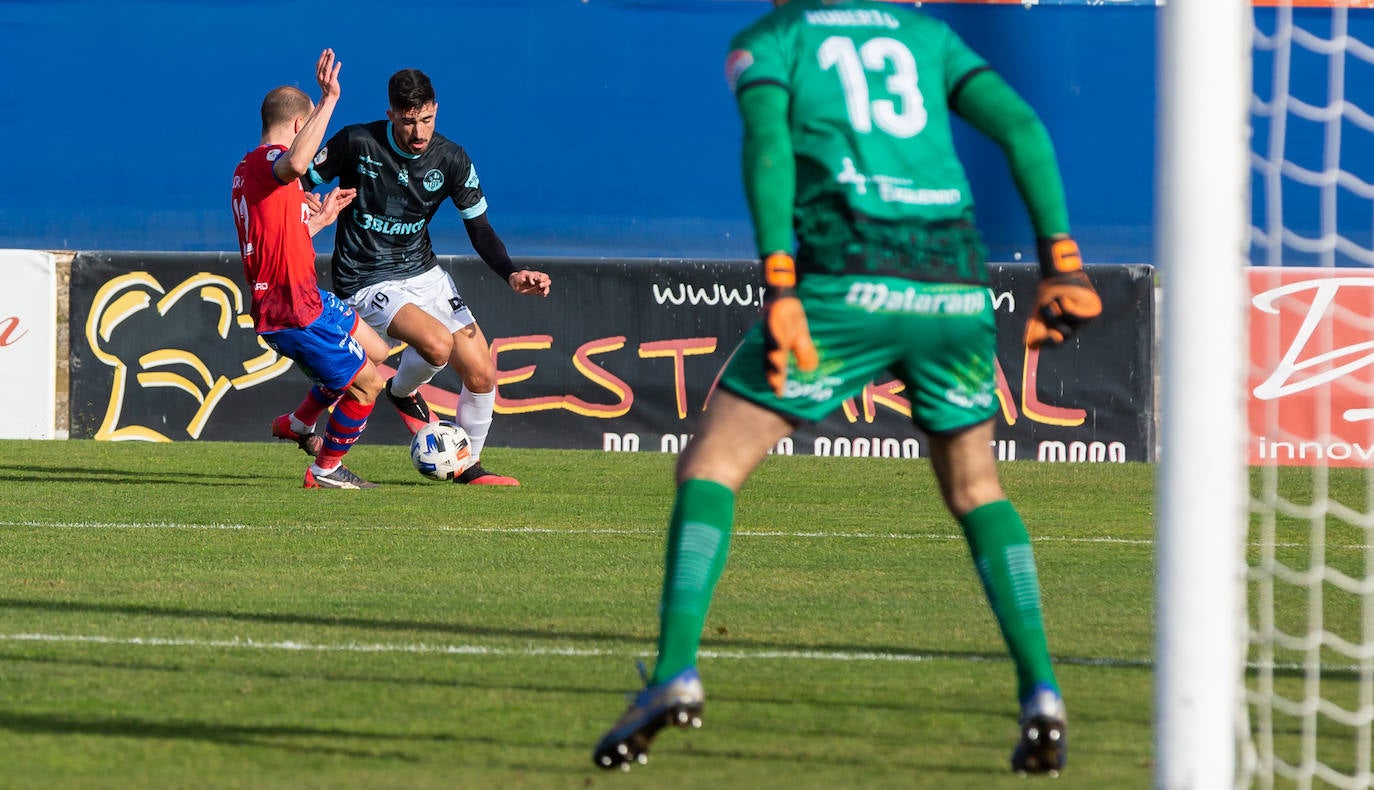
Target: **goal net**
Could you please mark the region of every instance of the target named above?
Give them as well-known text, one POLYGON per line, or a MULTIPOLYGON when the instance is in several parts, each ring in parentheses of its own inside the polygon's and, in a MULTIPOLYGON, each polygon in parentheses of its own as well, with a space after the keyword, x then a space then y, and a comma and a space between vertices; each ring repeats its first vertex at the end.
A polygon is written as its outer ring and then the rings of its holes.
POLYGON ((1374 496, 1374 197, 1374 9, 1280 5, 1253 8, 1249 268, 1246 273, 1249 330, 1248 415, 1249 515, 1245 557, 1247 640, 1239 728, 1242 736, 1239 784, 1260 787, 1374 788, 1374 496))

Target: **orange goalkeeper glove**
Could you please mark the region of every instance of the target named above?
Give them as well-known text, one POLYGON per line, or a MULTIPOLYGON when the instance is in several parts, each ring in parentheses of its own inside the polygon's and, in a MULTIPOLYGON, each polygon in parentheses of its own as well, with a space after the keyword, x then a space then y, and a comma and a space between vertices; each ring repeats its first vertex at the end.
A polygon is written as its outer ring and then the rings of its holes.
POLYGON ((1029 348, 1036 349, 1046 344, 1057 344, 1067 339, 1082 325, 1101 314, 1102 307, 1101 300, 1083 269, 1079 249, 1075 241, 1065 234, 1051 238, 1038 240, 1038 249, 1042 273, 1033 308, 1026 327, 1025 342, 1029 348))
POLYGON ((811 337, 802 305, 796 293, 797 278, 795 261, 790 254, 778 252, 764 258, 765 289, 763 313, 765 379, 778 397, 783 397, 790 356, 795 355, 798 369, 809 372, 818 367, 818 355, 811 337))

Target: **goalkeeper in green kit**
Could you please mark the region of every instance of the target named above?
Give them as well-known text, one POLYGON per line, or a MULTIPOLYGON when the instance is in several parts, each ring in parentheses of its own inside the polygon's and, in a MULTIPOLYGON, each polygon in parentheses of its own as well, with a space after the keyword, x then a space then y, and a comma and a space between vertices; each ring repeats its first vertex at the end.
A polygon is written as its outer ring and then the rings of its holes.
POLYGON ((728 362, 698 432, 677 461, 677 496, 670 520, 656 666, 624 715, 596 745, 593 761, 607 769, 645 762, 652 739, 665 725, 700 726, 705 694, 696 669, 697 650, 713 590, 726 562, 737 491, 773 446, 803 422, 819 420, 859 392, 876 374, 889 373, 905 384, 915 425, 928 437, 930 456, 945 503, 960 525, 1016 669, 1021 733, 1010 762, 1016 772, 1057 773, 1066 763, 1066 710, 1052 666, 1042 622, 1038 576, 1026 527, 1001 488, 990 443, 994 436, 996 337, 984 248, 975 225, 968 183, 952 142, 951 111, 1001 145, 1036 232, 1042 277, 1024 338, 1031 347, 1061 342, 1101 311, 1101 302, 1086 275, 1069 229, 1062 183, 1051 140, 1033 109, 944 23, 906 6, 872 0, 774 0, 775 10, 735 37, 725 66, 744 124, 743 171, 766 286, 763 314, 728 362))

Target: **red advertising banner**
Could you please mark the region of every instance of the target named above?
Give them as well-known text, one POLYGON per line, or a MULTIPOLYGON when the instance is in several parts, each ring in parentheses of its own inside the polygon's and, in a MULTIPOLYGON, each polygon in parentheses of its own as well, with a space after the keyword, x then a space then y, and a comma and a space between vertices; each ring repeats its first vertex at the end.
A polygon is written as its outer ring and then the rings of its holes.
POLYGON ((1368 466, 1374 463, 1374 273, 1358 269, 1254 267, 1248 271, 1250 295, 1249 451, 1249 464, 1308 466, 1368 466))

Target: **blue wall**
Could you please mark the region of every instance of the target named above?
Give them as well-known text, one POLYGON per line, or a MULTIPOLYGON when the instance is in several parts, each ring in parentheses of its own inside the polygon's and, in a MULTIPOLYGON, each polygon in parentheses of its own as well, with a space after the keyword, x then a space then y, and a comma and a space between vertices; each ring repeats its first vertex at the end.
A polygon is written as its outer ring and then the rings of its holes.
MULTIPOLYGON (((0 0, 0 134, 6 154, 0 177, 0 247, 59 249, 234 250, 236 245, 228 207, 229 175, 242 153, 257 143, 259 101, 269 88, 289 82, 316 94, 312 66, 320 49, 332 45, 341 56, 344 94, 332 128, 383 116, 387 76, 402 66, 428 71, 439 90, 439 130, 468 147, 484 180, 495 225, 515 255, 750 257, 753 242, 737 172, 739 125, 722 74, 723 55, 731 34, 768 10, 761 2, 590 0, 512 0, 419 4, 140 0, 129 2, 0 0)), ((1155 12, 1151 6, 927 6, 928 12, 947 19, 1039 109, 1058 145, 1074 227, 1089 261, 1149 262, 1153 183, 1155 12)), ((1029 228, 999 150, 964 127, 959 140, 992 254, 1001 261, 1034 254, 1029 228)), ((456 212, 444 212, 432 227, 439 253, 470 252, 456 212)))

